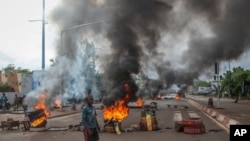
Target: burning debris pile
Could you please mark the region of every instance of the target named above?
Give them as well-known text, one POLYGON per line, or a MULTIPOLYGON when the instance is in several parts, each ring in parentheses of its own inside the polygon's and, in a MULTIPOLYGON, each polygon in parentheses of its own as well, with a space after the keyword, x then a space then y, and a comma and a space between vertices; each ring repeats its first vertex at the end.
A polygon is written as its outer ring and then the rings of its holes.
POLYGON ((60 97, 58 96, 56 96, 55 99, 55 103, 54 107, 57 108, 61 108, 62 104, 61 103, 60 97))
POLYGON ((137 101, 136 102, 136 107, 137 107, 141 108, 143 105, 143 101, 141 97, 138 97, 137 101))
POLYGON ((37 128, 41 127, 45 127, 47 123, 46 116, 46 114, 45 114, 43 109, 39 109, 41 110, 36 110, 28 113, 27 115, 31 123, 31 127, 37 128))
POLYGON ((111 129, 108 129, 113 127, 118 134, 121 127, 120 125, 119 129, 117 126, 122 124, 120 123, 128 116, 129 112, 128 102, 129 102, 132 96, 132 93, 135 92, 128 83, 125 83, 115 92, 122 93, 122 95, 125 95, 124 98, 123 98, 119 100, 113 99, 114 101, 114 103, 111 102, 110 99, 104 99, 104 104, 106 104, 106 105, 103 110, 103 114, 105 125, 105 129, 109 130, 111 129), (105 101, 106 100, 108 101, 105 101), (109 102, 111 103, 108 103, 109 102))
POLYGON ((35 127, 36 128, 41 127, 45 127, 47 123, 46 117, 50 115, 50 111, 47 109, 45 99, 45 93, 41 93, 39 96, 38 102, 34 105, 34 108, 35 110, 31 112, 28 112, 27 115, 31 124, 31 127, 35 127))

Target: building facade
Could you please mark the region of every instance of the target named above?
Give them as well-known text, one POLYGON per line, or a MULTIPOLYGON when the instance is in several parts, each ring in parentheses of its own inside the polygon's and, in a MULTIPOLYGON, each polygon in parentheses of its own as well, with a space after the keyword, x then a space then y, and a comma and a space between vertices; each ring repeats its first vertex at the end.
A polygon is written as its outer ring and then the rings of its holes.
POLYGON ((22 73, 12 72, 4 73, 0 72, 0 85, 2 85, 6 84, 12 88, 13 88, 14 92, 18 93, 22 93, 23 94, 27 93, 32 90, 32 74, 28 73, 22 73))

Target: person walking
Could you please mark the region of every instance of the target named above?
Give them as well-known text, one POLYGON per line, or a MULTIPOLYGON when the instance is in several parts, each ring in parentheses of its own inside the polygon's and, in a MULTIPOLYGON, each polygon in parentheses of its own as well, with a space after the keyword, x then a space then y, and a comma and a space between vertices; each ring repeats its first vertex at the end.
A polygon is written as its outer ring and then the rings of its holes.
POLYGON ((93 104, 93 96, 89 95, 85 98, 87 104, 83 107, 82 112, 82 123, 84 127, 83 132, 85 139, 85 141, 97 141, 99 140, 99 136, 100 128, 96 117, 97 115, 95 107, 91 104, 93 104))
POLYGON ((3 111, 7 110, 7 105, 8 99, 5 94, 6 93, 3 93, 1 98, 1 102, 3 111))

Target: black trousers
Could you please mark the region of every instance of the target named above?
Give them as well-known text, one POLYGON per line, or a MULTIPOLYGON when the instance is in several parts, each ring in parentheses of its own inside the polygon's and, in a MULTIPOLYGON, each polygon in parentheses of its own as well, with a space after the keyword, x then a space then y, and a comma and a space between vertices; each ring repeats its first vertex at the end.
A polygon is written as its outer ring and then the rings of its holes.
POLYGON ((99 141, 99 134, 97 130, 97 128, 90 128, 91 131, 92 129, 93 134, 91 135, 88 134, 88 130, 86 128, 83 130, 84 138, 85 136, 85 141, 99 141))

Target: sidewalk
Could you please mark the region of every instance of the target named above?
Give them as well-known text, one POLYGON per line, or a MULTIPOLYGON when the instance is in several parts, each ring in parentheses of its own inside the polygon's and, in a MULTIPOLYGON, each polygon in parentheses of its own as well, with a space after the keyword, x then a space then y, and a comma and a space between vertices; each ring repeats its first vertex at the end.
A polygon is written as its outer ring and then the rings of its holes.
POLYGON ((220 99, 220 101, 223 106, 219 107, 216 107, 216 101, 213 103, 215 103, 213 108, 208 108, 207 105, 208 102, 200 99, 196 97, 188 97, 187 100, 187 102, 191 104, 197 108, 203 111, 215 119, 220 123, 226 127, 228 130, 230 127, 230 125, 239 125, 243 124, 246 125, 246 124, 250 125, 250 100, 240 101, 240 103, 234 103, 234 100, 232 99, 220 99))

